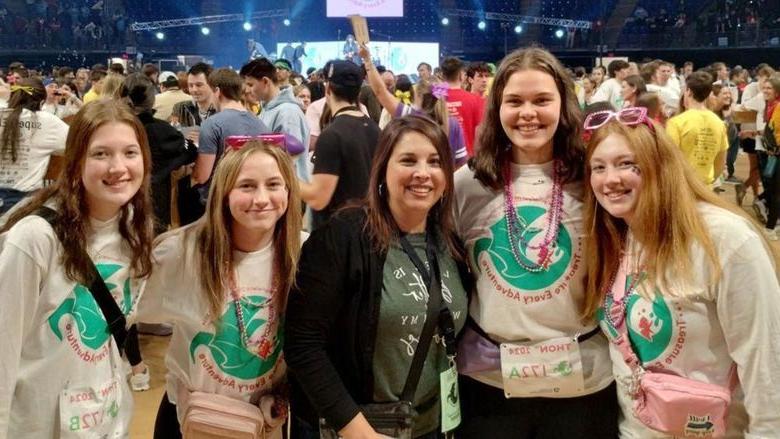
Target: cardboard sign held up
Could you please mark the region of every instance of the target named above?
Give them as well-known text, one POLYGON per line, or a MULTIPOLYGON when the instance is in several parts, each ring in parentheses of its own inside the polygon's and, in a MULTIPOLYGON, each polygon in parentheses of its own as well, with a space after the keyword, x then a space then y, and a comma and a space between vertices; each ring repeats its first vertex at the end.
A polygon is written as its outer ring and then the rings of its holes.
POLYGON ((351 22, 355 39, 359 44, 365 45, 369 43, 369 32, 366 18, 359 15, 350 15, 349 18, 351 22))
POLYGON ((746 110, 742 111, 735 111, 733 119, 735 123, 756 123, 757 115, 757 111, 753 110, 746 110))

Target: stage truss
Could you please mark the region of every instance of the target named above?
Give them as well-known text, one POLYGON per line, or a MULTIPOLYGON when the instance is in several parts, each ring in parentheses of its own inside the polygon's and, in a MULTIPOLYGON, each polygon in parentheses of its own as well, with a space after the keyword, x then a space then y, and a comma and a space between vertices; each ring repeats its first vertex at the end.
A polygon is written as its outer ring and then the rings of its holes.
POLYGON ((257 12, 250 15, 242 14, 233 14, 206 16, 177 19, 162 20, 146 22, 137 22, 130 25, 131 30, 136 31, 151 31, 177 27, 194 26, 217 23, 230 22, 241 22, 272 18, 281 18, 289 16, 289 9, 277 9, 257 12))
POLYGON ((590 29, 594 26, 591 21, 535 16, 527 16, 515 14, 488 12, 483 12, 471 10, 457 9, 442 9, 441 14, 445 17, 460 17, 499 21, 511 23, 519 23, 536 24, 581 29, 590 29))

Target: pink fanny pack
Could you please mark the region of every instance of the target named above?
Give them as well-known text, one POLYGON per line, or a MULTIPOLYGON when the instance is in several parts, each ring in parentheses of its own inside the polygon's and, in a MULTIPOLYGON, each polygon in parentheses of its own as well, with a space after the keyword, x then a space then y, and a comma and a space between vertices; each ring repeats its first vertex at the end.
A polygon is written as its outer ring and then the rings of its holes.
POLYGON ((186 396, 184 402, 185 414, 181 429, 184 439, 282 439, 282 428, 286 415, 275 418, 271 416, 274 396, 266 395, 261 398, 258 406, 227 396, 195 391, 186 396))
POLYGON ((735 372, 733 366, 730 374, 731 378, 731 388, 698 381, 668 373, 653 372, 643 369, 628 343, 628 339, 621 334, 615 341, 625 360, 634 372, 628 384, 629 392, 633 400, 633 411, 636 418, 647 427, 663 433, 678 437, 716 438, 725 436, 728 411, 735 382, 734 376, 735 372), (626 349, 630 351, 630 356, 637 361, 630 360, 626 354, 626 349))
POLYGON ((613 299, 612 288, 616 282, 625 286, 626 273, 622 262, 620 269, 607 294, 612 304, 610 309, 604 309, 604 313, 618 333, 612 340, 626 363, 632 369, 632 376, 628 378, 627 386, 633 401, 633 414, 645 426, 659 432, 678 437, 714 438, 725 436, 731 396, 737 383, 735 366, 733 364, 729 374, 729 388, 714 384, 701 382, 669 373, 645 370, 631 346, 625 321, 625 303, 633 288, 629 289, 618 302, 613 299), (616 320, 608 316, 619 316, 616 320))

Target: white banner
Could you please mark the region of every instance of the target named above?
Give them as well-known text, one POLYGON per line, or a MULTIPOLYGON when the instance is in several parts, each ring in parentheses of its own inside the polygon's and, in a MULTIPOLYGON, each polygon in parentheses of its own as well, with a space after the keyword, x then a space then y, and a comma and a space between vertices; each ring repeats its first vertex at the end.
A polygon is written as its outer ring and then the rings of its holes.
POLYGON ((326 13, 327 17, 345 17, 349 15, 360 15, 366 17, 403 17, 403 0, 327 0, 327 4, 326 13))

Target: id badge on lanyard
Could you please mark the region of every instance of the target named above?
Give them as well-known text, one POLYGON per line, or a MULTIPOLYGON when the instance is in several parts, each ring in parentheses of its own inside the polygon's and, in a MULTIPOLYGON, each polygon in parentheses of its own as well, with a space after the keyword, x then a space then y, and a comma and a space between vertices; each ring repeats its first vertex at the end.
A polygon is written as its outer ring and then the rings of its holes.
POLYGON ((584 378, 580 351, 578 342, 576 337, 561 337, 535 343, 504 343, 500 344, 501 368, 504 389, 506 398, 529 397, 565 397, 581 394, 584 389, 584 378))

